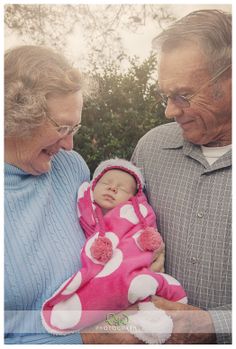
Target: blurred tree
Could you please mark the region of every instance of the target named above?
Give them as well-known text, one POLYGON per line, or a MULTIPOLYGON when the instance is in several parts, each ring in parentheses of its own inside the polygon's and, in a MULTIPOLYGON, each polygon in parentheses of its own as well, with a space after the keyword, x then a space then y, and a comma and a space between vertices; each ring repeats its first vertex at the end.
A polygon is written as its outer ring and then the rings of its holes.
POLYGON ((80 60, 85 59, 101 66, 110 59, 115 59, 122 60, 127 58, 124 52, 121 34, 122 30, 128 32, 135 32, 139 29, 145 26, 148 21, 152 21, 157 26, 157 32, 166 24, 175 19, 168 6, 151 4, 135 5, 128 4, 110 5, 106 4, 94 5, 83 4, 79 5, 60 5, 38 4, 25 5, 21 4, 7 4, 5 7, 5 14, 4 18, 6 27, 22 37, 25 43, 30 44, 48 45, 69 55, 67 44, 71 34, 75 36, 78 29, 83 36, 87 49, 86 57, 80 57, 80 60))
POLYGON ((157 63, 155 55, 152 55, 141 64, 135 59, 130 61, 131 66, 127 73, 121 73, 115 64, 105 67, 103 73, 95 72, 93 77, 99 84, 99 90, 96 95, 85 101, 82 116, 82 128, 75 136, 74 148, 83 156, 92 172, 101 161, 115 156, 130 159, 135 146, 140 137, 153 127, 167 122, 164 116, 163 108, 157 104, 156 82, 153 78, 157 63))

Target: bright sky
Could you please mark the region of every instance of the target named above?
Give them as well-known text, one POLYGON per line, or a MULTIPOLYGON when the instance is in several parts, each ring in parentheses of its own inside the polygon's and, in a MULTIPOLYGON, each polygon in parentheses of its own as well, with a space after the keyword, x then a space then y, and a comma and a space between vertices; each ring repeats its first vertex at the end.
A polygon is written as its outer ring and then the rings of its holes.
MULTIPOLYGON (((158 34, 156 27, 154 23, 149 21, 145 26, 140 26, 139 30, 135 34, 124 30, 120 32, 120 33, 125 51, 130 57, 135 55, 143 59, 149 56, 151 48, 151 42, 154 37, 158 34)), ((87 48, 86 45, 86 38, 85 40, 81 33, 81 28, 77 27, 77 30, 74 31, 72 36, 69 37, 67 41, 68 45, 67 49, 72 59, 72 60, 79 61, 80 59, 80 68, 84 69, 86 65, 86 61, 81 61, 81 57, 86 57, 87 48)), ((171 4, 165 4, 165 6, 170 8, 174 15, 179 18, 194 10, 210 8, 221 9, 230 12, 231 10, 231 5, 209 4, 173 4, 173 0, 171 4)), ((21 44, 25 44, 21 37, 20 37, 8 30, 8 28, 5 28, 5 49, 21 44)), ((145 3, 145 1, 139 2, 139 4, 145 3)), ((91 6, 91 10, 93 10, 95 6, 91 6)), ((54 2, 50 2, 51 5, 54 2)), ((116 4, 113 1, 112 4, 116 4)), ((164 2, 162 0, 162 5, 164 2)))
MULTIPOLYGON (((151 23, 142 29, 142 33, 134 35, 130 34, 124 36, 124 40, 125 46, 127 53, 134 54, 140 57, 144 57, 147 56, 151 49, 151 42, 154 37, 158 34, 154 25, 154 23, 151 23)), ((169 5, 165 5, 172 9, 177 18, 182 17, 190 12, 201 9, 211 9, 209 8, 219 9, 230 12, 232 7, 229 5, 197 5, 185 4, 183 5, 171 4, 169 5)))

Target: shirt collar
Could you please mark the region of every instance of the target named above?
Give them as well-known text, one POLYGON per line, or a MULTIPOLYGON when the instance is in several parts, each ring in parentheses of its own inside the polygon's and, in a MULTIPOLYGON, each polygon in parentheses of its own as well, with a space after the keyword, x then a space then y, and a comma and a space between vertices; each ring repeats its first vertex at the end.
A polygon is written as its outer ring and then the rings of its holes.
POLYGON ((166 150, 171 149, 178 149, 182 148, 185 155, 190 157, 194 159, 200 163, 205 167, 207 173, 217 169, 226 167, 231 166, 232 162, 232 150, 231 150, 225 154, 212 165, 210 166, 207 161, 204 155, 203 154, 200 146, 189 142, 188 141, 183 139, 181 127, 178 127, 178 133, 177 131, 174 138, 169 138, 164 140, 161 147, 166 150))

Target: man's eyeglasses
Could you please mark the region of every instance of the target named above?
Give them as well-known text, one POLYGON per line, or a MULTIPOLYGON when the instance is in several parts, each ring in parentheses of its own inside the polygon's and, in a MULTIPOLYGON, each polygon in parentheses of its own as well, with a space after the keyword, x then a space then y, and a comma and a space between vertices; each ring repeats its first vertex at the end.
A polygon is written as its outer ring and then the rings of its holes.
POLYGON ((81 125, 82 124, 77 124, 73 126, 63 125, 59 125, 51 116, 47 115, 47 117, 56 128, 57 132, 61 135, 60 136, 64 137, 71 134, 73 135, 80 129, 81 125))
POLYGON ((159 92, 158 93, 158 97, 159 95, 160 99, 159 103, 165 108, 166 108, 168 103, 168 99, 172 99, 171 100, 177 107, 182 108, 186 108, 190 107, 191 100, 205 87, 209 84, 215 81, 226 71, 231 67, 231 64, 229 65, 223 69, 217 72, 216 75, 209 80, 204 83, 195 93, 187 97, 188 96, 186 96, 175 94, 168 96, 165 95, 159 92))

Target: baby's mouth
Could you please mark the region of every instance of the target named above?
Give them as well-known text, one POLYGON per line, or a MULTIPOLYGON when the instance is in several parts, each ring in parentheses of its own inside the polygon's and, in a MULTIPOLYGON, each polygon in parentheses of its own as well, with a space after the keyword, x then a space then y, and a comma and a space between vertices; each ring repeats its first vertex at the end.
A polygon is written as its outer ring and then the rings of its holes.
POLYGON ((114 201, 114 199, 111 195, 107 194, 105 194, 103 195, 104 199, 111 201, 114 201))

